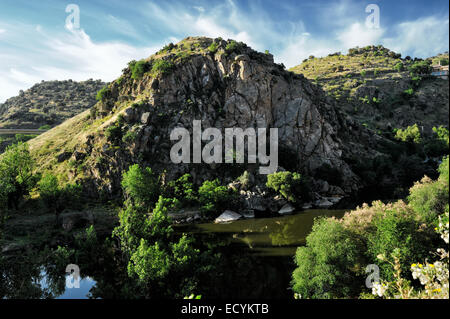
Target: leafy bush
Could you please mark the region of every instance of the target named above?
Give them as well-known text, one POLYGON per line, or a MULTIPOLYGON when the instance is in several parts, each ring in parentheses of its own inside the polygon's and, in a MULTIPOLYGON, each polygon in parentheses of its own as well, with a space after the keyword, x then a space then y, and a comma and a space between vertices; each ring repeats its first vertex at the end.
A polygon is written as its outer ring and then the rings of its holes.
POLYGON ((401 141, 411 143, 419 144, 421 141, 421 136, 419 128, 417 124, 413 124, 415 125, 409 126, 405 129, 398 129, 396 132, 395 138, 401 141))
POLYGON ((150 70, 150 68, 151 64, 144 60, 139 60, 141 61, 131 61, 129 64, 129 65, 131 72, 132 73, 131 78, 136 80, 141 78, 144 74, 150 70))
POLYGON ((449 169, 448 164, 449 160, 447 156, 441 164, 439 168, 440 176, 437 181, 432 181, 429 177, 424 177, 420 182, 416 182, 410 190, 410 194, 408 198, 409 204, 418 215, 421 221, 430 224, 436 223, 439 215, 443 213, 448 205, 449 183, 448 179, 449 169))
POLYGON ((123 173, 122 181, 121 183, 125 196, 130 200, 136 205, 146 207, 148 208, 153 206, 159 196, 159 184, 158 179, 149 167, 144 169, 140 168, 138 164, 135 164, 129 167, 128 171, 123 173))
POLYGON ((7 147, 5 151, 0 157, 0 211, 4 212, 8 209, 17 209, 19 201, 25 195, 29 193, 36 183, 36 178, 33 174, 33 170, 35 166, 35 162, 30 154, 28 144, 20 142, 18 143, 7 147))
POLYGON ((409 89, 403 91, 403 94, 407 97, 411 97, 414 93, 414 92, 413 88, 409 88, 409 89))
MULTIPOLYGON (((417 260, 425 259, 431 247, 431 242, 425 238, 424 234, 418 231, 420 223, 415 220, 414 216, 407 209, 394 209, 386 209, 383 214, 379 214, 374 218, 373 225, 375 228, 374 233, 369 234, 368 243, 368 252, 373 261, 377 261, 377 255, 388 255, 397 248, 401 256, 400 262, 402 273, 407 274, 411 263, 417 260)), ((395 270, 390 263, 380 262, 378 264, 381 270, 380 274, 383 279, 393 280, 395 270)))
POLYGON ((418 75, 425 74, 423 75, 429 74, 432 72, 432 68, 429 61, 419 61, 414 63, 409 67, 409 71, 414 74, 420 74, 418 75))
POLYGON ((153 62, 152 71, 153 74, 163 74, 167 73, 172 70, 174 66, 171 62, 163 60, 157 60, 153 62))
POLYGON ((213 54, 217 52, 218 48, 218 44, 215 42, 213 42, 208 48, 209 52, 213 53, 213 54))
POLYGON ((359 268, 364 264, 364 247, 358 237, 350 231, 344 228, 344 226, 335 219, 328 219, 323 218, 316 219, 312 230, 306 239, 306 246, 297 248, 295 261, 298 266, 293 273, 293 290, 304 298, 339 298, 357 296, 364 282, 359 268))
POLYGON ((103 88, 98 91, 96 97, 97 101, 104 101, 104 100, 107 96, 109 92, 108 86, 104 86, 103 88))
POLYGON ((192 176, 189 174, 185 174, 176 180, 169 182, 165 191, 165 196, 178 199, 183 206, 187 206, 196 204, 198 202, 197 195, 194 189, 192 181, 192 176))
POLYGON ((440 127, 433 127, 433 132, 435 132, 437 134, 438 138, 438 140, 442 141, 447 147, 448 149, 449 145, 449 130, 446 128, 442 126, 438 126, 440 127))
POLYGON ((220 185, 220 180, 216 179, 212 181, 205 181, 200 187, 198 191, 199 201, 202 206, 201 209, 205 212, 214 212, 229 206, 230 203, 233 199, 233 195, 229 189, 225 186, 220 185))
POLYGON ((115 123, 107 128, 105 134, 105 135, 110 142, 116 143, 121 140, 122 136, 122 131, 121 126, 117 123, 115 123))
POLYGON ((172 223, 167 213, 173 202, 160 196, 154 209, 149 213, 145 208, 128 205, 119 213, 120 224, 112 233, 119 238, 123 252, 128 260, 128 273, 130 277, 136 277, 146 290, 146 294, 159 298, 163 296, 180 297, 191 294, 195 288, 195 281, 190 281, 189 274, 200 271, 198 260, 199 250, 193 248, 192 239, 185 235, 176 237, 173 233, 172 223), (167 284, 165 289, 163 283, 167 284))
POLYGON ((402 62, 398 62, 394 67, 394 71, 395 70, 398 72, 400 72, 404 70, 404 66, 402 62))
POLYGON ((134 131, 129 131, 123 136, 122 141, 125 143, 132 143, 136 140, 137 136, 137 133, 134 131))
POLYGON ((266 186, 271 189, 272 189, 280 194, 289 201, 293 202, 297 202, 297 197, 300 193, 299 189, 301 185, 301 175, 298 173, 294 173, 286 171, 287 172, 278 172, 271 174, 267 175, 267 181, 266 186))
POLYGON ((237 42, 233 40, 232 41, 228 43, 225 49, 226 53, 230 54, 231 53, 239 53, 242 47, 242 44, 237 42))

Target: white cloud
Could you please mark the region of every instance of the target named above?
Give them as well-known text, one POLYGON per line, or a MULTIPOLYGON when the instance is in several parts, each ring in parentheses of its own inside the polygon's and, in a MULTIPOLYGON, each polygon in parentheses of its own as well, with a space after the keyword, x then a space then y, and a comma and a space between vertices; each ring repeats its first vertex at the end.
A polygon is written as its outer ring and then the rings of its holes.
POLYGON ((344 30, 337 34, 337 40, 340 42, 342 47, 347 48, 352 48, 358 46, 364 46, 374 44, 379 44, 385 31, 383 28, 368 28, 365 24, 359 23, 353 23, 350 27, 344 30))
POLYGON ((4 33, 7 31, 4 29, 0 29, 0 34, 4 33))
POLYGON ((384 44, 391 49, 398 52, 409 52, 410 55, 424 58, 441 52, 448 51, 449 45, 449 17, 441 17, 431 16, 429 17, 425 17, 412 21, 403 22, 394 27, 394 32, 397 36, 384 39, 384 44))
MULTIPOLYGON (((139 59, 149 56, 159 49, 162 45, 156 45, 155 47, 139 48, 119 42, 95 42, 82 30, 67 32, 56 35, 46 33, 40 28, 39 49, 35 47, 29 48, 37 51, 29 57, 25 54, 21 56, 16 56, 11 53, 0 53, 0 103, 8 98, 17 95, 20 89, 25 89, 42 80, 59 80, 70 79, 81 81, 90 78, 101 79, 105 81, 111 81, 119 77, 123 68, 133 59, 139 59)), ((30 46, 37 45, 33 41, 30 46)))

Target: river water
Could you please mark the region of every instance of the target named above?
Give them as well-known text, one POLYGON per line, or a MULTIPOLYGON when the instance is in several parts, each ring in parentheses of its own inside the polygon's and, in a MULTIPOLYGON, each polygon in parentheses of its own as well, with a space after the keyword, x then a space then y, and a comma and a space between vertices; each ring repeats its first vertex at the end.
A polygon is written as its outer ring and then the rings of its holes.
MULTIPOLYGON (((200 284, 202 297, 207 298, 289 298, 293 296, 290 287, 291 274, 295 267, 294 258, 297 247, 304 245, 307 236, 310 232, 315 218, 322 217, 342 217, 346 211, 340 210, 307 210, 287 216, 268 218, 246 219, 224 224, 215 224, 211 223, 182 225, 173 226, 176 232, 192 234, 198 240, 220 246, 221 258, 219 272, 200 284)), ((91 273, 81 273, 80 288, 67 288, 66 282, 67 274, 49 275, 42 266, 36 265, 35 270, 31 264, 17 270, 18 274, 13 274, 8 285, 12 287, 29 287, 20 291, 15 288, 1 297, 6 298, 46 298, 69 299, 102 298, 127 298, 120 294, 121 282, 105 289, 105 282, 112 280, 111 275, 116 270, 110 269, 106 262, 104 270, 91 273), (27 274, 26 279, 22 274, 27 274), (93 297, 92 291, 96 291, 93 297)))

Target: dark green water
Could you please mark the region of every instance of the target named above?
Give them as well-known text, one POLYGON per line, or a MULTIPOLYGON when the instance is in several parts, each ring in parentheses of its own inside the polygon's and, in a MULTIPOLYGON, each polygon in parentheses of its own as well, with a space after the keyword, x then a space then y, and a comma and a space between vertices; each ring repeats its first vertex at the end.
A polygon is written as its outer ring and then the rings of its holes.
MULTIPOLYGON (((335 210, 309 210, 289 216, 241 220, 226 224, 200 224, 175 226, 176 233, 189 233, 193 235, 198 245, 212 250, 216 256, 212 270, 198 282, 198 293, 205 298, 242 298, 259 299, 263 298, 280 299, 292 298, 293 293, 290 289, 291 274, 295 267, 293 256, 298 246, 304 245, 306 237, 311 230, 315 218, 322 216, 341 218, 345 211, 335 210)), ((127 275, 124 261, 105 252, 99 247, 93 255, 96 258, 90 258, 80 265, 82 279, 79 288, 66 288, 66 275, 61 267, 66 265, 55 266, 55 261, 38 251, 33 251, 11 259, 8 267, 3 270, 3 277, 0 283, 0 298, 61 298, 65 299, 78 298, 140 298, 138 289, 127 275)), ((170 286, 173 282, 161 283, 170 286)))
POLYGON ((338 218, 343 217, 345 210, 308 210, 287 216, 270 218, 250 219, 240 220, 226 224, 212 224, 212 223, 181 226, 176 227, 176 231, 186 232, 194 234, 218 234, 228 236, 233 243, 241 245, 245 249, 254 255, 261 256, 294 256, 297 247, 305 244, 306 237, 312 229, 313 223, 315 218, 323 216, 330 217, 334 216, 338 218))

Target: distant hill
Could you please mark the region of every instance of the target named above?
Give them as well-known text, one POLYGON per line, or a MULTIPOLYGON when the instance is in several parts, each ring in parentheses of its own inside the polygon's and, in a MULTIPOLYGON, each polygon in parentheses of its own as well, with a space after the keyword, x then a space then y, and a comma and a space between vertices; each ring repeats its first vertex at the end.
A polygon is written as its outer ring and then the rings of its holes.
MULTIPOLYGON (((51 128, 93 106, 96 102, 96 93, 107 84, 99 80, 91 80, 76 82, 71 80, 61 81, 44 81, 35 85, 26 91, 21 91, 18 96, 10 98, 4 103, 0 105, 0 128, 4 129, 8 128, 27 129, 51 128)), ((2 152, 6 146, 16 141, 16 137, 12 136, 0 136, 0 152, 2 152)), ((21 136, 19 138, 30 138, 21 136)))
POLYGON ((421 59, 401 58, 401 55, 381 46, 369 46, 362 48, 353 48, 345 55, 338 52, 325 57, 317 58, 312 56, 290 70, 298 74, 302 74, 323 88, 328 95, 335 98, 340 109, 363 125, 379 132, 392 133, 393 129, 406 127, 417 123, 422 129, 424 134, 431 134, 433 126, 443 125, 448 127, 449 105, 449 92, 448 81, 429 76, 425 76, 411 73, 411 69, 414 64, 425 62, 429 65, 435 65, 440 61, 448 63, 448 53, 429 58, 423 61, 421 59))

